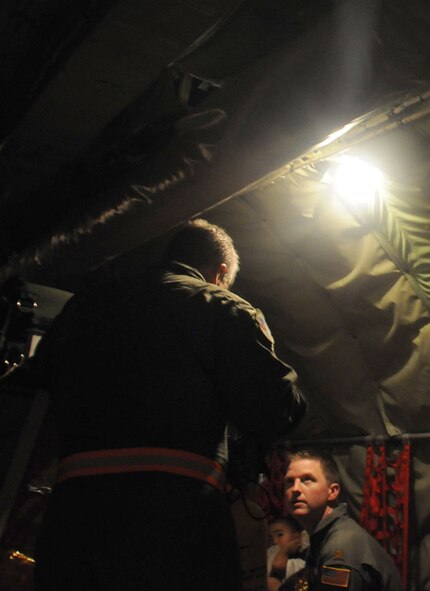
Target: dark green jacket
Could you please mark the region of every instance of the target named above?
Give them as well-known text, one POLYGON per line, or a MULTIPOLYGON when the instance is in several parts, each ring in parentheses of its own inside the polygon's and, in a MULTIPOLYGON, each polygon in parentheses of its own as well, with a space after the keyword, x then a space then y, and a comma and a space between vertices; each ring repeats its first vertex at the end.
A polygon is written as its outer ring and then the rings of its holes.
POLYGON ((60 424, 61 456, 88 450, 150 446, 182 449, 215 458, 228 420, 242 433, 256 439, 263 446, 287 433, 303 415, 306 404, 293 385, 295 372, 275 356, 273 341, 262 314, 241 298, 228 291, 207 283, 197 270, 179 263, 170 263, 168 268, 156 269, 126 282, 113 281, 102 289, 87 288, 71 299, 40 346, 33 364, 33 369, 43 375, 52 395, 53 408, 60 424))

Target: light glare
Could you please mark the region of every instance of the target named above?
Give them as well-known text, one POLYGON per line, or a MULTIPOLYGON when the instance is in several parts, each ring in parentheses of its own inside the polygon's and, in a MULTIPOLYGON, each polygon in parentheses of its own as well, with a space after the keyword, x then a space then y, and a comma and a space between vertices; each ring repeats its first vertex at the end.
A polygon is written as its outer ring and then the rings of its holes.
POLYGON ((336 193, 343 199, 348 201, 353 204, 360 205, 370 204, 374 199, 382 183, 382 173, 376 168, 357 158, 349 158, 344 160, 335 170, 333 182, 336 193))

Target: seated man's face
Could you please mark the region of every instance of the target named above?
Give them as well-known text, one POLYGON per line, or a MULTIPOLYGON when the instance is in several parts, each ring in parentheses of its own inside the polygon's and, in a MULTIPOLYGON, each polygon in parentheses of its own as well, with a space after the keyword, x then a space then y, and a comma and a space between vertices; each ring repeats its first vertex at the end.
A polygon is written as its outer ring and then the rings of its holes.
POLYGON ((272 545, 278 545, 280 549, 286 551, 287 553, 296 552, 300 549, 301 543, 301 537, 300 533, 295 531, 287 524, 280 522, 274 522, 269 527, 269 534, 272 545))
POLYGON ((330 484, 324 475, 320 461, 316 459, 299 458, 292 461, 289 466, 285 478, 285 493, 287 506, 289 514, 296 519, 300 523, 305 526, 309 520, 322 518, 330 502, 336 498, 339 491, 339 485, 336 483, 330 484))

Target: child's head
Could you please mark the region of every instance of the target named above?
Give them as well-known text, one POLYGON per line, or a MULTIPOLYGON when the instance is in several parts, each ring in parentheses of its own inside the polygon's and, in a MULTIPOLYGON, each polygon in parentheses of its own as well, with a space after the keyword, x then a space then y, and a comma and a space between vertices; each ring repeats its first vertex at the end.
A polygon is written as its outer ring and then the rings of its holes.
POLYGON ((269 524, 269 540, 272 545, 277 545, 282 549, 291 552, 295 552, 299 550, 301 545, 301 529, 296 521, 289 517, 278 517, 269 524))

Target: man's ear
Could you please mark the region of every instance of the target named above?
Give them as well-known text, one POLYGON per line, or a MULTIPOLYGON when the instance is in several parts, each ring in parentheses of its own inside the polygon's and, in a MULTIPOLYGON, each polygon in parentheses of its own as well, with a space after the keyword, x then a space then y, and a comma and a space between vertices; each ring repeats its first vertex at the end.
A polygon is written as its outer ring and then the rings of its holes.
POLYGON ((227 266, 225 263, 221 263, 218 268, 217 270, 216 279, 216 285, 218 285, 222 284, 225 274, 227 270, 227 266))
POLYGON ((339 483, 334 482, 329 485, 329 492, 328 501, 335 501, 337 498, 340 492, 340 487, 339 483))
POLYGON ((227 269, 227 266, 224 262, 219 265, 214 265, 202 266, 198 269, 202 274, 207 282, 216 285, 220 285, 221 282, 227 269))

